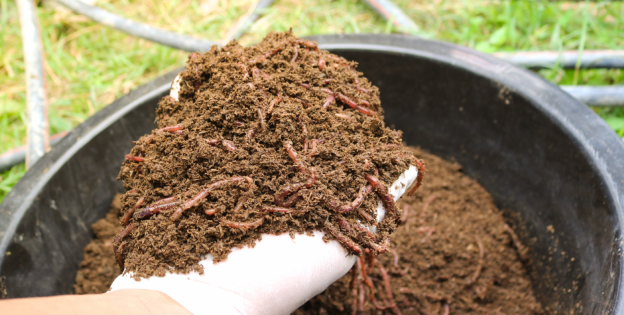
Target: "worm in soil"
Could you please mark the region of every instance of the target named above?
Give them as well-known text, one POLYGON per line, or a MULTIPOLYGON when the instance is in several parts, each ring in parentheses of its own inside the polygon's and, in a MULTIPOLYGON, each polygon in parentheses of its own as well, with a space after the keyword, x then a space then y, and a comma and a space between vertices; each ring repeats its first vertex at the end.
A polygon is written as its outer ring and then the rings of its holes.
POLYGON ((172 201, 174 202, 170 202, 161 204, 154 204, 140 210, 135 213, 134 214, 134 218, 138 220, 147 218, 151 216, 179 205, 179 201, 172 201))
POLYGON ((249 229, 255 228, 261 225, 264 221, 264 217, 262 217, 258 219, 258 220, 250 222, 237 222, 225 220, 221 220, 220 222, 227 226, 227 227, 240 229, 245 231, 249 229))
POLYGON ((130 160, 136 161, 139 162, 143 162, 144 160, 144 158, 142 157, 129 155, 125 155, 125 159, 130 160))
POLYGON ((124 270, 124 266, 123 251, 125 247, 126 243, 127 242, 123 242, 117 247, 113 246, 114 255, 115 259, 122 271, 124 270))
POLYGON ((335 212, 340 213, 346 213, 358 208, 363 202, 368 194, 372 192, 373 186, 371 185, 367 185, 361 187, 358 194, 354 200, 350 204, 340 205, 338 200, 332 197, 326 197, 325 203, 329 208, 335 212))
POLYGON ((299 39, 295 42, 303 47, 312 49, 316 51, 318 51, 318 44, 312 41, 301 39, 299 39))
POLYGON ((213 183, 209 185, 194 197, 186 202, 181 206, 172 214, 171 219, 172 221, 176 221, 180 218, 184 211, 194 206, 206 197, 209 193, 226 185, 232 183, 247 181, 249 184, 249 190, 252 190, 254 187, 253 179, 249 177, 232 177, 232 178, 221 180, 213 183))
POLYGON ((270 102, 269 106, 266 113, 271 114, 273 110, 275 105, 282 101, 283 97, 281 95, 279 96, 270 102))
POLYGON ((376 258, 373 257, 372 259, 374 263, 373 264, 377 266, 379 269, 382 277, 387 299, 389 303, 388 308, 391 308, 393 312, 397 315, 401 315, 402 314, 400 310, 397 306, 394 300, 392 290, 390 283, 390 279, 384 267, 379 262, 376 258))
POLYGON ((295 44, 294 49, 295 52, 293 58, 292 57, 291 62, 294 62, 292 63, 296 62, 297 59, 299 54, 298 51, 298 49, 296 45, 295 44))
POLYGON ((264 208, 260 211, 265 212, 272 212, 289 213, 295 211, 294 209, 288 208, 272 207, 268 207, 270 208, 264 208))
POLYGON ((375 114, 374 112, 368 109, 364 108, 360 106, 352 100, 343 94, 341 93, 336 93, 336 98, 342 102, 348 105, 352 108, 356 110, 365 115, 372 116, 376 115, 375 114))
POLYGON ((144 197, 142 197, 138 199, 138 200, 132 208, 127 211, 124 215, 122 219, 122 224, 125 226, 127 226, 129 222, 130 219, 134 213, 136 209, 142 205, 144 201, 144 197))
MULTIPOLYGON (((335 97, 332 95, 331 95, 327 97, 325 102, 322 106, 323 109, 327 109, 331 104, 335 102, 335 97)), ((341 114, 337 114, 335 115, 339 115, 341 114)))
POLYGON ((257 111, 259 116, 260 124, 261 127, 263 131, 265 131, 267 130, 265 118, 264 114, 260 108, 258 108, 257 111))
POLYGON ((325 227, 329 233, 333 235, 336 239, 339 242, 344 246, 349 249, 356 255, 360 255, 362 252, 362 248, 348 237, 343 234, 332 224, 328 222, 325 225, 325 227))
POLYGON ((113 241, 113 244, 120 244, 118 243, 124 239, 122 238, 124 238, 131 233, 133 229, 137 226, 135 223, 132 223, 120 231, 115 237, 113 241))
POLYGON ((374 187, 377 193, 381 198, 383 204, 384 204, 387 214, 391 219, 395 220, 396 218, 397 211, 394 199, 392 195, 388 192, 384 184, 375 176, 367 174, 366 177, 367 181, 374 187))
POLYGON ((321 70, 325 67, 325 61, 321 56, 318 61, 318 69, 321 70))
POLYGON ((410 196, 421 186, 424 174, 425 174, 425 168, 423 164, 418 160, 416 160, 416 164, 417 164, 419 169, 418 172, 416 183, 414 185, 410 190, 408 194, 408 196, 410 196))
POLYGON ((469 284, 473 284, 476 282, 480 275, 483 268, 484 256, 484 247, 480 239, 478 238, 477 237, 476 242, 479 248, 479 256, 478 265, 472 278, 470 279, 469 284))
POLYGON ((233 151, 237 149, 237 147, 235 145, 232 141, 224 140, 223 139, 222 143, 225 148, 229 151, 233 151))

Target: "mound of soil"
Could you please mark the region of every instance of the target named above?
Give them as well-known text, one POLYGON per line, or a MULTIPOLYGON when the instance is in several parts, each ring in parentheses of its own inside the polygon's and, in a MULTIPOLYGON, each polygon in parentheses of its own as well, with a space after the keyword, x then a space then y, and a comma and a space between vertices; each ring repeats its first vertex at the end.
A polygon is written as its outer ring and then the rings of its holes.
POLYGON ((318 49, 316 43, 300 39, 287 32, 270 34, 258 45, 244 48, 234 41, 220 49, 215 46, 207 53, 190 55, 186 69, 180 75, 179 98, 166 97, 158 104, 157 117, 158 129, 138 140, 122 166, 119 177, 127 191, 122 198, 122 223, 127 226, 113 241, 118 263, 139 278, 174 272, 203 271, 198 263, 205 255, 212 254, 215 263, 224 260, 234 247, 253 246, 262 233, 310 233, 314 230, 326 231, 327 239, 336 239, 353 254, 360 254, 365 248, 376 254, 385 250, 389 243, 389 237, 400 222, 400 212, 385 189, 411 165, 418 166, 424 174, 424 166, 401 142, 401 132, 385 127, 377 88, 355 70, 357 64, 318 49), (384 201, 387 215, 378 225, 376 236, 348 226, 363 222, 375 225, 377 199, 384 201))
MULTIPOLYGON (((532 285, 526 269, 530 263, 527 258, 526 250, 506 223, 500 210, 496 208, 489 195, 479 184, 462 173, 460 165, 439 158, 424 151, 415 149, 415 154, 427 160, 428 179, 412 197, 405 196, 399 203, 400 209, 407 209, 406 223, 397 229, 392 237, 391 252, 376 257, 387 274, 393 298, 399 311, 406 314, 545 314, 533 294, 532 285)), ((117 217, 120 208, 114 201, 109 215, 92 225, 97 237, 85 249, 85 257, 76 280, 76 293, 104 293, 118 274, 111 247, 111 234, 121 229, 117 217), (100 232, 105 225, 108 233, 100 232)), ((322 293, 297 310, 294 314, 336 314, 353 313, 352 272, 339 280, 322 293)), ((375 290, 374 296, 379 306, 388 306, 383 275, 377 265, 366 272, 375 290)), ((358 278, 355 306, 356 312, 360 306, 360 283, 366 293, 361 314, 394 314, 392 307, 383 311, 376 309, 370 298, 370 288, 358 278)))

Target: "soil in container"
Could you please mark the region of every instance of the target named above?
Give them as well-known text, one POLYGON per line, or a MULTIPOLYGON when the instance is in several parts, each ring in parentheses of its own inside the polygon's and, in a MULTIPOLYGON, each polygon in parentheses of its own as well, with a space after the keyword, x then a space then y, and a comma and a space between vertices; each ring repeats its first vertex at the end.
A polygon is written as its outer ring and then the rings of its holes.
POLYGON ((357 64, 319 49, 315 43, 297 38, 290 32, 269 34, 259 45, 244 48, 234 41, 221 48, 214 47, 208 52, 190 54, 186 68, 175 81, 180 87, 178 93, 162 99, 157 110, 158 129, 138 140, 124 162, 119 175, 127 191, 121 199, 121 218, 124 228, 112 242, 118 264, 137 278, 163 275, 170 270, 176 272, 203 271, 198 262, 207 254, 213 255, 215 263, 225 260, 233 247, 253 246, 263 233, 311 233, 315 230, 326 231, 326 240, 337 239, 350 253, 358 255, 367 250, 377 254, 387 250, 391 234, 401 222, 401 213, 386 188, 411 166, 421 170, 412 190, 419 187, 425 167, 402 143, 402 133, 384 125, 378 89, 356 70, 357 64), (378 197, 384 202, 386 214, 382 222, 375 221, 378 197), (373 234, 358 224, 377 225, 377 234, 373 234))
MULTIPOLYGON (((301 307, 295 314, 351 314, 353 310, 363 309, 365 314, 396 314, 389 301, 383 275, 379 267, 383 267, 387 275, 393 300, 399 311, 404 314, 542 314, 546 313, 533 295, 532 284, 527 272, 530 265, 526 250, 494 204, 488 193, 474 180, 463 174, 459 164, 447 161, 421 150, 413 149, 416 155, 426 159, 428 167, 428 179, 412 197, 403 197, 399 204, 406 222, 395 231, 392 238, 391 251, 376 257, 379 264, 366 270, 375 292, 375 303, 386 310, 378 310, 371 298, 370 290, 357 266, 325 291, 301 307), (356 274, 355 295, 351 284, 353 274, 356 274), (364 300, 360 299, 360 290, 364 290, 364 300)), ((117 219, 120 204, 115 200, 108 215, 93 225, 96 237, 84 250, 85 257, 76 280, 76 293, 101 293, 106 291, 119 272, 113 256, 111 244, 112 235, 121 228, 117 219)))

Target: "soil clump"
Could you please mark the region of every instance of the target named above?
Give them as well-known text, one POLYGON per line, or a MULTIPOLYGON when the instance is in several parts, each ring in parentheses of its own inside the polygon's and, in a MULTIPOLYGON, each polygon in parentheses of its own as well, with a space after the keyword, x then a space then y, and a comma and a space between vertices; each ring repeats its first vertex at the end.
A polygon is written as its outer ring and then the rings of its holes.
POLYGON ((119 175, 127 192, 123 195, 120 217, 125 228, 112 240, 116 261, 127 271, 132 271, 137 279, 173 272, 203 271, 198 262, 209 253, 215 263, 224 260, 234 247, 254 246, 262 234, 307 233, 317 230, 327 232, 326 240, 337 239, 350 253, 358 255, 365 249, 377 254, 386 250, 390 235, 400 223, 401 212, 390 198, 387 189, 411 164, 421 169, 416 189, 422 179, 425 167, 402 143, 402 133, 384 125, 378 89, 356 70, 356 63, 318 49, 316 43, 297 38, 290 32, 269 34, 259 45, 243 48, 235 40, 221 48, 214 47, 208 52, 190 54, 186 68, 179 76, 180 89, 177 97, 168 96, 161 100, 157 112, 158 129, 138 140, 124 162, 119 175), (378 198, 384 202, 387 215, 378 225, 375 219, 378 198), (376 235, 351 226, 360 226, 356 221, 378 226, 376 235))
MULTIPOLYGON (((460 165, 445 160, 418 149, 414 149, 417 156, 427 159, 429 178, 412 197, 404 196, 399 203, 400 209, 407 209, 406 223, 398 228, 392 236, 391 252, 381 255, 376 258, 387 273, 394 301, 402 314, 546 314, 533 295, 531 282, 526 269, 530 264, 526 250, 519 242, 488 194, 477 182, 463 174, 460 165)), ((119 273, 112 252, 111 235, 121 229, 118 219, 119 209, 114 201, 111 210, 106 217, 93 225, 96 237, 85 249, 85 257, 76 280, 76 293, 102 293, 107 291, 110 285, 119 273), (111 225, 107 233, 98 232, 102 227, 111 225)), ((339 280, 322 293, 301 307, 295 314, 351 314, 353 310, 353 301, 351 285, 353 271, 339 280)), ((380 269, 376 266, 367 270, 367 274, 376 289, 375 295, 378 305, 383 304, 386 293, 380 269)), ((370 298, 370 289, 364 284, 364 288, 369 296, 362 305, 363 314, 394 314, 392 308, 383 311, 376 309, 370 298)), ((356 311, 360 305, 360 292, 356 290, 356 311)))

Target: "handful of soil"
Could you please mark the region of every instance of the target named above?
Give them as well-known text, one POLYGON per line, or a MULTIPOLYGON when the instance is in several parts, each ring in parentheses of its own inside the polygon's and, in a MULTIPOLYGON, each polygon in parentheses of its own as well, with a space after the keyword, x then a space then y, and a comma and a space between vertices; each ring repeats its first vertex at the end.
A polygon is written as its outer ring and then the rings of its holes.
POLYGON ((220 49, 215 46, 205 54, 190 54, 187 67, 176 80, 180 86, 178 97, 167 96, 161 100, 157 112, 158 129, 138 140, 124 162, 118 179, 123 180, 127 192, 122 198, 121 222, 125 227, 114 239, 113 246, 118 264, 138 277, 162 276, 168 271, 181 272, 202 271, 199 261, 208 254, 213 255, 215 263, 224 260, 234 247, 253 246, 262 234, 307 233, 317 230, 326 232, 326 240, 337 239, 350 253, 358 255, 365 250, 377 254, 388 249, 390 235, 401 222, 401 215, 387 189, 410 165, 419 167, 419 176, 411 192, 419 186, 425 167, 401 142, 402 133, 385 126, 377 88, 355 70, 357 64, 318 49, 316 43, 300 39, 287 32, 269 34, 259 45, 243 48, 235 40, 220 49), (376 223, 378 197, 383 203, 387 215, 382 222, 376 223), (373 234, 362 225, 377 225, 377 233, 373 234))

